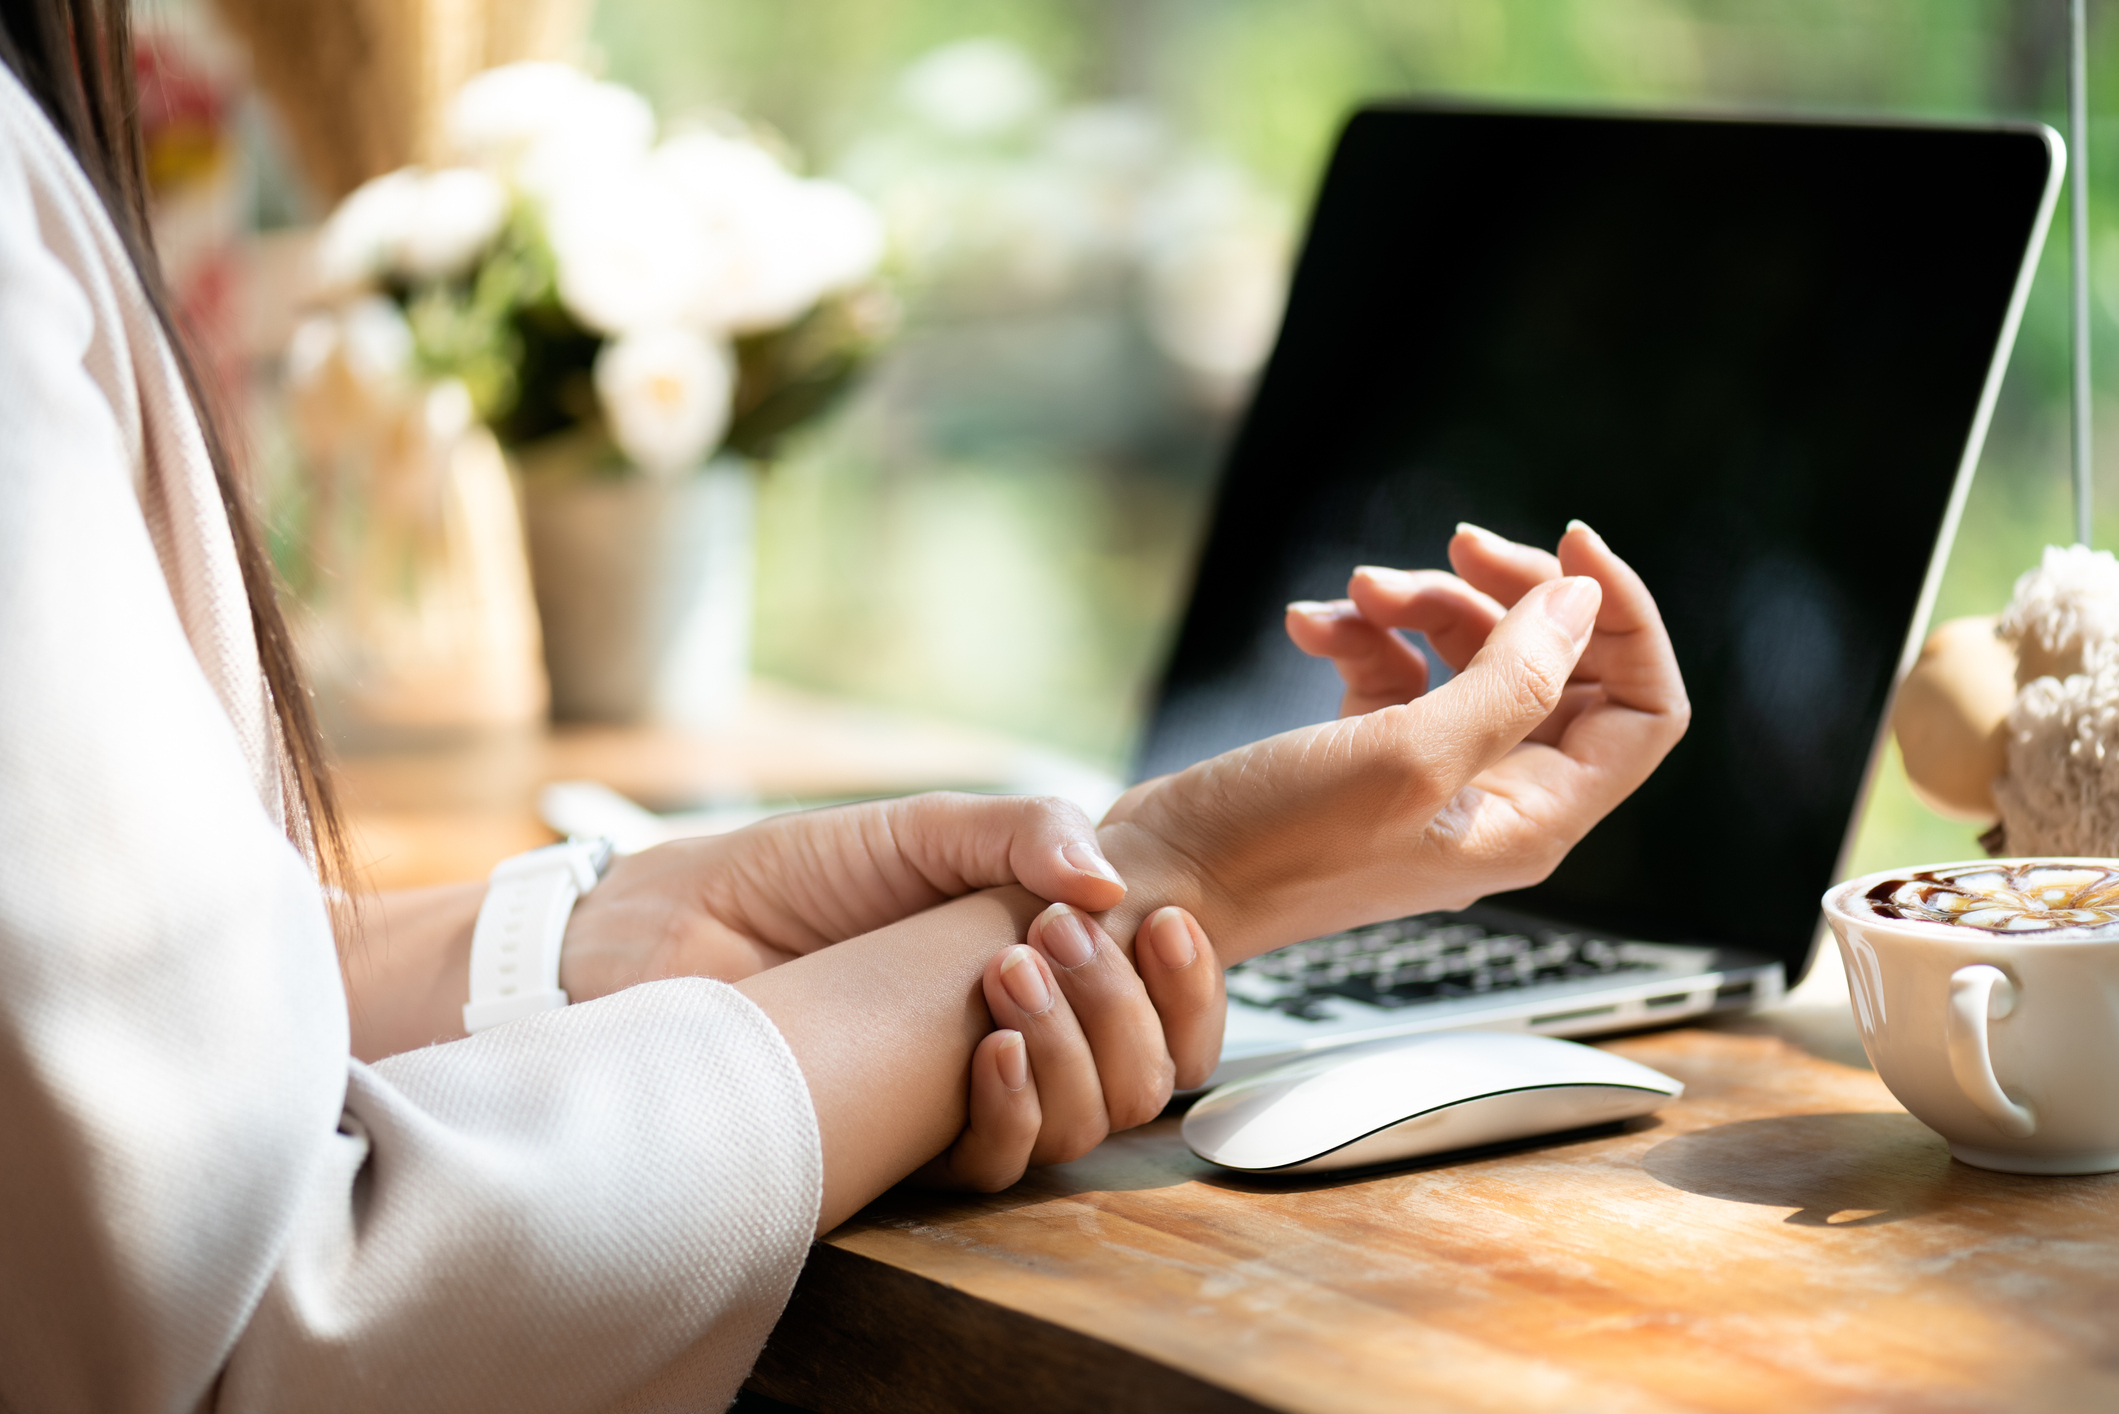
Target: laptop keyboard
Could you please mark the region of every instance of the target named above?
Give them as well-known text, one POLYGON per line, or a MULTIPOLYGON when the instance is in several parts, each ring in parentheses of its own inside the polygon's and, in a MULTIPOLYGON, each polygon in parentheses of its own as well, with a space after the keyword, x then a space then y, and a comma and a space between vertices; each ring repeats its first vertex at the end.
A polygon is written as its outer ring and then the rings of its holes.
POLYGON ((1423 915, 1371 925, 1297 944, 1238 963, 1227 971, 1227 989, 1230 1000, 1308 1020, 1326 1020, 1325 1001, 1344 998, 1388 1009, 1514 990, 1542 982, 1616 976, 1658 967, 1635 949, 1592 935, 1556 930, 1521 933, 1498 932, 1446 915, 1423 915))

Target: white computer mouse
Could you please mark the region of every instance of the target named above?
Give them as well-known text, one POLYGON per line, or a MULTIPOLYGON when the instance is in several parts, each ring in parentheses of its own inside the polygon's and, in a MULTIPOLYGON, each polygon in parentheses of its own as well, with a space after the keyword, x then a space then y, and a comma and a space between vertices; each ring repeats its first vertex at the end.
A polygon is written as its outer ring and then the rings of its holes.
POLYGON ((1524 1033, 1460 1032, 1396 1037, 1322 1051, 1216 1088, 1193 1105, 1182 1124, 1182 1136, 1195 1153, 1220 1166, 1249 1171, 1312 1172, 1391 1162, 1621 1120, 1652 1112, 1682 1094, 1683 1084, 1636 1062, 1578 1043, 1524 1033))

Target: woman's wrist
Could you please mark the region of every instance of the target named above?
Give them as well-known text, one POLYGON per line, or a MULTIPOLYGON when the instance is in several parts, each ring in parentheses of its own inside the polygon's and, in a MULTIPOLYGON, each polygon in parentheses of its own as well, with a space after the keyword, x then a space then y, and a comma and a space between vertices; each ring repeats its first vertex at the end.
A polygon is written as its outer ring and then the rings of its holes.
POLYGON ((1189 912, 1213 941, 1216 955, 1226 965, 1273 946, 1259 929, 1246 925, 1258 916, 1248 901, 1243 909, 1203 862, 1135 819, 1101 825, 1098 830, 1099 846, 1124 879, 1128 891, 1123 901, 1097 917, 1115 942, 1130 953, 1141 924, 1159 909, 1173 905, 1189 912))
POLYGON ((473 929, 486 888, 483 881, 358 897, 360 932, 340 953, 348 995, 352 1055, 367 1062, 463 1035, 462 1009, 469 992, 469 964, 473 929))

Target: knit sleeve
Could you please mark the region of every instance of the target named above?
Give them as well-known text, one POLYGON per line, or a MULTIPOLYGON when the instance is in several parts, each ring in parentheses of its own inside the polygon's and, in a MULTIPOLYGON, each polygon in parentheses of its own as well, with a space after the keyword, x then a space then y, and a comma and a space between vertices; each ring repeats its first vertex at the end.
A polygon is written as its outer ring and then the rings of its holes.
POLYGON ((779 1314, 805 1256, 821 1194, 821 1157, 808 1093, 790 1050, 766 1016, 734 988, 700 979, 654 983, 353 1071, 344 1114, 266 1295, 229 1364, 219 1407, 231 1410, 555 1411, 629 1407, 719 1408, 731 1399, 779 1314))

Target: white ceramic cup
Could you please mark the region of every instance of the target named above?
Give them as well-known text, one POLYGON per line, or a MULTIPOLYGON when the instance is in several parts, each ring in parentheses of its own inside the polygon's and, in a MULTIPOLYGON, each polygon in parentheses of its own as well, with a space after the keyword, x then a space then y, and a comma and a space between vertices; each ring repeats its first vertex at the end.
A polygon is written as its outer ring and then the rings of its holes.
MULTIPOLYGON (((2119 1170, 2119 936, 2056 938, 1878 916, 1864 902, 1869 890, 1888 880, 1961 865, 1928 865, 1877 873, 1836 886, 1824 897, 1824 911, 1838 941, 1865 1050, 1881 1079, 1914 1116, 1944 1136, 1953 1156, 1976 1167, 2025 1174, 2081 1174, 2119 1170)), ((2119 868, 2119 861, 2055 859, 1989 860, 1981 864, 2088 863, 2119 868)))

